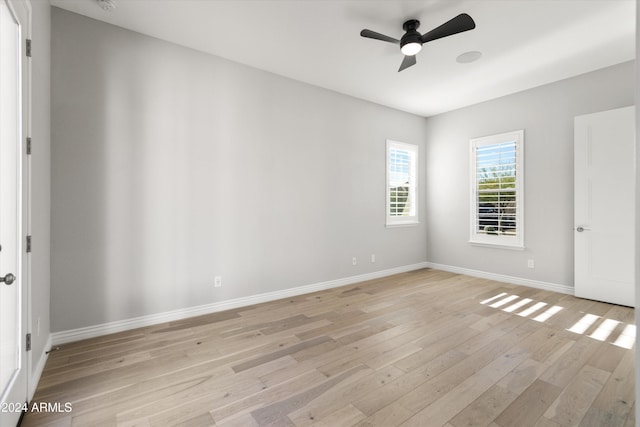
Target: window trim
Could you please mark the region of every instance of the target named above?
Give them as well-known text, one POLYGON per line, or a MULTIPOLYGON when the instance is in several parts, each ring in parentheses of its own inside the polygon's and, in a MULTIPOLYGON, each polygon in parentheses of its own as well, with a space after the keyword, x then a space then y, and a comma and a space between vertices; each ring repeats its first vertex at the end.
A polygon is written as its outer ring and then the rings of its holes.
POLYGON ((413 226, 419 224, 419 146, 415 144, 411 144, 387 139, 385 152, 386 156, 385 165, 386 183, 385 196, 385 215, 386 219, 385 223, 386 227, 390 227, 413 226), (391 177, 390 170, 390 150, 394 148, 409 151, 411 158, 411 167, 413 170, 413 174, 410 173, 409 190, 413 200, 413 215, 407 216, 391 216, 390 213, 391 208, 390 203, 390 181, 391 177))
POLYGON ((512 249, 524 249, 524 233, 525 229, 524 218, 524 208, 525 204, 524 189, 524 130, 518 130, 509 132, 471 139, 470 144, 470 232, 469 243, 480 246, 501 247, 512 249), (516 176, 515 188, 516 196, 516 236, 496 235, 490 235, 477 232, 476 225, 479 219, 477 212, 477 192, 476 149, 479 147, 504 143, 515 142, 516 146, 516 160, 515 158, 516 176))

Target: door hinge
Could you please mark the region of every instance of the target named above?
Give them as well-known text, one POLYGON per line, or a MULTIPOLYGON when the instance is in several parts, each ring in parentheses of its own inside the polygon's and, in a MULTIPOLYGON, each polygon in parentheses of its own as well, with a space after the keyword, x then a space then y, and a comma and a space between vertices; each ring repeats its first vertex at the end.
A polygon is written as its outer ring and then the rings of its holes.
POLYGON ((26 334, 26 351, 31 351, 32 346, 31 339, 31 333, 27 333, 29 334, 26 334))
POLYGON ((31 57, 32 55, 32 40, 30 39, 26 39, 26 55, 27 57, 31 57))
POLYGON ((32 251, 32 236, 28 235, 27 237, 26 235, 26 252, 29 253, 32 251))
POLYGON ((31 155, 32 153, 32 141, 31 137, 27 137, 26 140, 26 153, 27 155, 31 155))

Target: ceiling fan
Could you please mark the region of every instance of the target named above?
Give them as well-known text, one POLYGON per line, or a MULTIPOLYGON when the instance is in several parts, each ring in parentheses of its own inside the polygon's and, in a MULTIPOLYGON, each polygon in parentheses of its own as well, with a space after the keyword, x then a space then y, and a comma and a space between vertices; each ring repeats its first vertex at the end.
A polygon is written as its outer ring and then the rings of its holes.
POLYGON ((446 22, 438 27, 422 35, 417 30, 421 23, 417 20, 408 20, 403 25, 405 33, 400 40, 364 28, 359 34, 363 37, 370 38, 400 45, 401 51, 405 56, 398 71, 399 72, 417 63, 415 56, 421 49, 423 44, 434 40, 467 31, 475 28, 475 22, 468 14, 463 13, 446 22))

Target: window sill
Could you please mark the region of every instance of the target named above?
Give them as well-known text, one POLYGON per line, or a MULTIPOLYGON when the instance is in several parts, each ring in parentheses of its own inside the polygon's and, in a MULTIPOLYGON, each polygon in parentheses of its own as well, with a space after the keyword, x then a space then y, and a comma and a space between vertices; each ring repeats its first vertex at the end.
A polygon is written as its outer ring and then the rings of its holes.
POLYGON ((412 222, 394 223, 387 223, 385 224, 386 228, 393 228, 408 227, 412 227, 419 226, 421 222, 417 221, 410 221, 412 222))
POLYGON ((473 241, 471 240, 467 242, 473 246, 485 247, 499 249, 503 249, 519 251, 525 251, 525 245, 514 245, 504 244, 492 243, 473 241))

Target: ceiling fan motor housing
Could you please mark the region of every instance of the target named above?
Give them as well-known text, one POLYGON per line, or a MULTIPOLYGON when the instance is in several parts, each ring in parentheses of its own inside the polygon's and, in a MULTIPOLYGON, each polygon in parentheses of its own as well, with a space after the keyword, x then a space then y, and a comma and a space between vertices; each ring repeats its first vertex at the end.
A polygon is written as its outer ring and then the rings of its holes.
POLYGON ((374 39, 394 44, 400 46, 401 53, 405 55, 398 71, 401 71, 416 64, 416 54, 421 51, 423 44, 438 39, 474 29, 476 24, 471 17, 466 13, 462 13, 432 30, 422 35, 416 30, 420 27, 420 22, 414 19, 404 22, 403 27, 405 33, 400 40, 368 29, 364 29, 359 33, 362 37, 374 39))
POLYGON ((407 44, 412 43, 417 43, 422 45, 421 34, 417 32, 417 28, 420 26, 420 22, 417 20, 408 20, 403 24, 403 28, 406 32, 402 38, 400 44, 401 48, 407 44))

